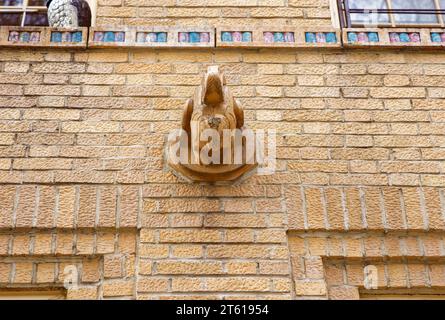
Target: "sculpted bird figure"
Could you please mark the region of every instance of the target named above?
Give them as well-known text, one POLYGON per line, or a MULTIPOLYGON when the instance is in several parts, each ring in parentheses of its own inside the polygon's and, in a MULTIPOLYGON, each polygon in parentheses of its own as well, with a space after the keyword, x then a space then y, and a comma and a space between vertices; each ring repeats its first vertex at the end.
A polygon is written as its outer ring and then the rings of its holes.
POLYGON ((47 0, 46 5, 48 9, 48 22, 51 27, 73 28, 82 27, 87 27, 91 26, 91 10, 87 1, 85 0, 47 0))
MULTIPOLYGON (((257 167, 254 155, 246 151, 246 144, 242 139, 240 144, 236 145, 233 136, 225 137, 226 132, 234 134, 234 131, 245 132, 246 128, 244 122, 244 112, 239 101, 232 96, 224 75, 217 66, 210 66, 204 76, 201 84, 197 89, 193 98, 187 101, 182 117, 182 132, 186 134, 186 139, 181 142, 181 147, 187 146, 188 151, 185 157, 188 162, 176 161, 177 152, 170 153, 174 148, 168 149, 167 158, 168 163, 175 173, 189 181, 198 182, 233 182, 257 167), (242 153, 242 162, 235 162, 234 154, 237 147, 242 153), (201 139, 206 130, 215 133, 211 140, 201 139), (201 159, 203 154, 208 155, 211 161, 201 159)), ((178 140, 172 139, 168 147, 178 146, 178 140)))
MULTIPOLYGON (((204 129, 213 129, 217 130, 222 140, 224 130, 231 129, 241 129, 244 125, 244 112, 239 103, 232 95, 229 89, 226 85, 225 75, 220 72, 218 67, 212 65, 208 70, 203 79, 201 86, 197 88, 194 98, 189 100, 184 111, 182 122, 183 128, 191 137, 191 123, 195 124, 197 132, 201 133, 204 129)), ((199 142, 200 149, 207 143, 199 142)), ((199 134, 195 137, 199 138, 199 134)))

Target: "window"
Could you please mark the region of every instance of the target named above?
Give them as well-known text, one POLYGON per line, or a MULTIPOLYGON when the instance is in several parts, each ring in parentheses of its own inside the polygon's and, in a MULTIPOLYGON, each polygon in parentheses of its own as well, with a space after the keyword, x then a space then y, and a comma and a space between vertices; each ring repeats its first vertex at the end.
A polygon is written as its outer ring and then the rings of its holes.
POLYGON ((338 0, 338 5, 342 13, 340 16, 342 26, 347 27, 401 27, 420 26, 443 27, 445 18, 445 0, 338 0))
POLYGON ((0 25, 13 26, 48 26, 47 13, 47 9, 45 4, 45 0, 0 0, 0 25))
MULTIPOLYGON (((0 25, 5 26, 48 26, 46 0, 0 0, 0 25)), ((95 17, 95 13, 97 4, 95 0, 88 0, 92 14, 92 24, 94 27, 95 17)))

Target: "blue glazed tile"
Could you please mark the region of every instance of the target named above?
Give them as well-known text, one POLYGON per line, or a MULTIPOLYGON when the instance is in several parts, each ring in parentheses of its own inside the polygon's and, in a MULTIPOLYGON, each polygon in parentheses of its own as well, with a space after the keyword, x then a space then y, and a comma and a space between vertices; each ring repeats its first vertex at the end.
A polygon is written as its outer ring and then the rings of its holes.
POLYGON ((200 41, 200 33, 198 32, 190 32, 189 36, 190 37, 189 40, 191 43, 199 43, 200 41))
POLYGON ((348 32, 347 36, 348 38, 348 42, 350 43, 354 43, 358 42, 358 37, 356 32, 348 32))
POLYGON ((232 34, 231 32, 223 32, 221 36, 222 41, 227 42, 231 42, 233 41, 232 34))
POLYGON ((380 41, 379 36, 377 32, 369 32, 368 34, 368 38, 369 42, 378 42, 380 41))
POLYGON ((51 42, 58 43, 62 42, 62 33, 60 32, 52 32, 51 35, 51 42))
POLYGON ((442 42, 441 36, 440 33, 431 33, 431 38, 432 42, 442 42))
POLYGON ((243 32, 242 37, 242 41, 245 42, 252 42, 252 33, 250 32, 243 32))
POLYGON ((232 33, 230 32, 222 32, 221 39, 224 42, 231 42, 233 41, 232 37, 232 33))
POLYGON ((315 33, 311 32, 306 32, 305 36, 306 42, 307 43, 316 43, 317 41, 315 33))
POLYGON ((326 35, 326 42, 329 43, 337 43, 337 37, 335 33, 333 32, 328 32, 326 35))
POLYGON ((82 32, 74 32, 72 35, 72 42, 82 42, 82 38, 83 38, 82 32))
POLYGON ((111 31, 107 31, 109 32, 105 32, 104 38, 104 42, 115 42, 115 33, 111 31))
POLYGON ((406 43, 411 42, 410 38, 408 33, 403 33, 405 32, 401 33, 400 32, 399 38, 400 36, 400 42, 402 42, 406 43))
POLYGON ((274 35, 274 42, 284 42, 284 34, 281 32, 275 32, 274 35))
POLYGON ((28 32, 21 32, 20 35, 20 41, 23 42, 29 42, 30 38, 30 33, 28 32))
POLYGON ((165 32, 161 32, 157 33, 157 42, 161 42, 163 43, 167 42, 167 33, 165 32))

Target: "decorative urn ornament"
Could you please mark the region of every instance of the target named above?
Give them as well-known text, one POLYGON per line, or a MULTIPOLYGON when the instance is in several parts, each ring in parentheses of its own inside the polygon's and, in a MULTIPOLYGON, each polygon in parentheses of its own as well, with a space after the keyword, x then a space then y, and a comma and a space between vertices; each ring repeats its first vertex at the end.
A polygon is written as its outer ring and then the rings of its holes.
POLYGON ((217 66, 210 66, 201 84, 197 89, 193 99, 188 100, 182 118, 182 128, 169 135, 166 158, 168 166, 180 177, 190 182, 205 182, 209 183, 222 182, 235 182, 255 169, 258 165, 256 160, 257 148, 255 138, 251 139, 253 131, 245 127, 244 120, 244 112, 239 102, 232 95, 226 84, 226 79, 217 66))
POLYGON ((86 27, 90 27, 92 17, 91 10, 87 1, 85 0, 47 0, 46 5, 48 9, 48 22, 51 27, 71 28, 86 27))

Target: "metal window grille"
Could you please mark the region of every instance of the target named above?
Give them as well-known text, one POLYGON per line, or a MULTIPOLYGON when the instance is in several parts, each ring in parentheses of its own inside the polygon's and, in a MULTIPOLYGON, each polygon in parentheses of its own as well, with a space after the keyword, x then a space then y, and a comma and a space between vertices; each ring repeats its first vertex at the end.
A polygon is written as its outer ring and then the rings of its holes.
POLYGON ((337 0, 340 17, 340 23, 342 27, 415 27, 419 26, 424 27, 445 27, 445 0, 337 0))

